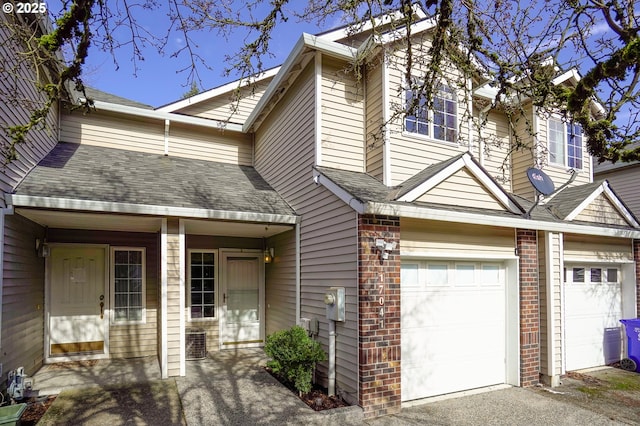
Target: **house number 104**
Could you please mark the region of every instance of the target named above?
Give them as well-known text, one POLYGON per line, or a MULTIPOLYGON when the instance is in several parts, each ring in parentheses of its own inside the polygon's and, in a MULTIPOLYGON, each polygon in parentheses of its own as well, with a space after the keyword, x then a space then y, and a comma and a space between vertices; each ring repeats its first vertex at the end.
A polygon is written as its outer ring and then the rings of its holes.
POLYGON ((378 292, 379 314, 379 328, 384 328, 384 317, 385 311, 384 307, 385 303, 384 294, 385 294, 384 275, 383 273, 380 273, 378 277, 378 292))

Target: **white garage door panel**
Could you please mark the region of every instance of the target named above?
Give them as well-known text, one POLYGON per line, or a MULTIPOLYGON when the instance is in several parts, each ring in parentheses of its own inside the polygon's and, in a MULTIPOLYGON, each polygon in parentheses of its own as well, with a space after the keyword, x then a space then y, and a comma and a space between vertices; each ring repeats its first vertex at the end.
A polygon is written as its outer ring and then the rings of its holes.
MULTIPOLYGON (((571 283, 571 272, 569 272, 569 280, 565 286, 565 299, 566 321, 565 328, 566 350, 566 370, 574 370, 599 366, 619 361, 621 353, 621 329, 619 321, 622 317, 621 294, 621 287, 619 283, 571 283)), ((589 281, 588 273, 585 281, 589 281)))
MULTIPOLYGON (((402 397, 405 401, 491 385, 505 382, 505 292, 503 283, 482 284, 467 279, 462 286, 454 282, 449 285, 430 285, 423 274, 417 274, 411 271, 403 277, 401 306, 402 312, 402 397)), ((456 267, 452 262, 449 266, 451 271, 456 267)), ((481 274, 476 274, 479 281, 481 274)))

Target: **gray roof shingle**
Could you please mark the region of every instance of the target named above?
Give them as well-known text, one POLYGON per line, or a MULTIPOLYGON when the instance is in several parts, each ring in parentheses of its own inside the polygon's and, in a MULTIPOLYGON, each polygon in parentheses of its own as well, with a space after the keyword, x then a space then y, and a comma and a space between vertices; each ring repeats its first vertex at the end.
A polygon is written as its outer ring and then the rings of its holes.
POLYGON ((295 215, 294 211, 258 173, 253 167, 160 155, 101 147, 61 142, 43 159, 17 187, 14 192, 20 195, 164 206, 288 215, 295 215))

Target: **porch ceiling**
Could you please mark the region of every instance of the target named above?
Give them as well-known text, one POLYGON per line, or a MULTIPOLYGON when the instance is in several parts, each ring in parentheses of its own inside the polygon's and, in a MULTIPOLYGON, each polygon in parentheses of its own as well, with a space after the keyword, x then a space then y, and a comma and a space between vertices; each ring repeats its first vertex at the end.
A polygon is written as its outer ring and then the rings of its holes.
MULTIPOLYGON (((106 214, 48 210, 40 209, 16 208, 15 212, 43 226, 51 228, 133 232, 157 232, 161 231, 162 217, 125 215, 121 214, 106 214)), ((292 226, 260 223, 202 220, 184 220, 185 228, 185 233, 199 235, 212 235, 255 238, 266 238, 292 229, 292 226)))

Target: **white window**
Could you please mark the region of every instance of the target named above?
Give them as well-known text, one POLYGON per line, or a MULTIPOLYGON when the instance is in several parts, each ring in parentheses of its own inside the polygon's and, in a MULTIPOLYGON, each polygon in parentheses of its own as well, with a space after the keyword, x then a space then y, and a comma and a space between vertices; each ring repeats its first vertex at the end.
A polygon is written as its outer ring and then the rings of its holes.
POLYGON ((216 311, 217 257, 217 252, 213 250, 191 250, 189 253, 189 275, 188 279, 189 285, 189 316, 190 320, 202 320, 213 319, 217 318, 216 311))
POLYGON ((575 169, 583 169, 583 145, 582 130, 580 125, 572 123, 566 123, 556 118, 549 118, 548 123, 549 163, 575 169))
POLYGON ((117 324, 124 323, 143 323, 145 320, 145 289, 146 285, 145 280, 145 259, 146 257, 144 248, 113 247, 111 251, 112 277, 112 290, 113 310, 112 321, 117 324))
POLYGON ((428 103, 425 94, 415 89, 411 88, 406 89, 405 94, 405 101, 406 115, 404 121, 404 131, 408 133, 430 137, 437 140, 455 143, 457 142, 457 101, 455 92, 449 87, 445 85, 440 85, 434 96, 431 110, 427 107, 428 103))

